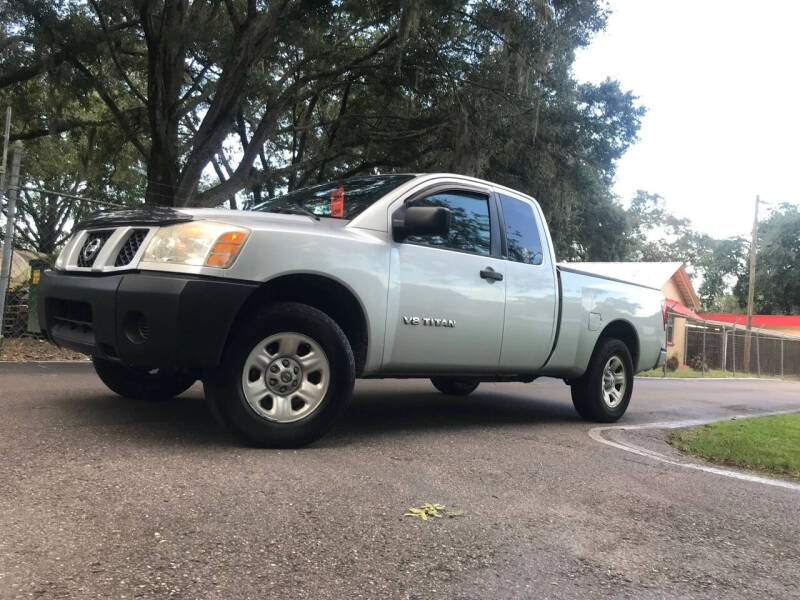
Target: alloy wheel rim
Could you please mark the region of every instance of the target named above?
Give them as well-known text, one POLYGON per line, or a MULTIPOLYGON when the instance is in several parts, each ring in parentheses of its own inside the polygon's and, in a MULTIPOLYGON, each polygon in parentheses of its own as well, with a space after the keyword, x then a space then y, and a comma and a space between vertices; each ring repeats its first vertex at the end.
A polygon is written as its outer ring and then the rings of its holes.
POLYGON ((620 358, 615 355, 608 360, 603 370, 602 381, 602 393, 604 402, 608 407, 613 409, 618 407, 622 403, 625 393, 627 384, 624 364, 620 358))
POLYGON ((291 423, 311 415, 319 408, 328 390, 330 382, 330 365, 324 351, 316 341, 305 335, 294 332, 280 332, 265 338, 253 347, 244 364, 242 374, 242 388, 249 406, 261 417, 277 423, 291 423))

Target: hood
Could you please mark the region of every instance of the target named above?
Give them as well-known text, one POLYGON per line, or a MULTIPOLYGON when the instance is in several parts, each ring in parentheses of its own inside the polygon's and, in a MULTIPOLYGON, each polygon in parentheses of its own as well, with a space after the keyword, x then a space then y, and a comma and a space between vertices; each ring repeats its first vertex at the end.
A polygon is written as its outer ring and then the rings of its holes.
POLYGON ((124 209, 106 210, 94 213, 76 225, 75 231, 91 228, 113 227, 127 225, 168 225, 200 219, 205 220, 214 220, 248 227, 268 225, 316 228, 340 228, 346 225, 349 221, 338 219, 323 218, 318 221, 307 216, 300 215, 224 209, 174 208, 154 206, 132 209, 124 209))
POLYGON ((133 225, 163 225, 191 221, 193 217, 185 212, 166 207, 153 206, 131 209, 121 209, 105 210, 93 213, 76 225, 75 230, 110 226, 133 225))
POLYGON ((333 228, 338 229, 347 225, 350 221, 342 219, 328 218, 323 217, 317 220, 305 215, 274 213, 246 210, 181 208, 180 211, 194 219, 213 220, 249 227, 267 227, 271 225, 279 227, 288 227, 303 229, 333 228))

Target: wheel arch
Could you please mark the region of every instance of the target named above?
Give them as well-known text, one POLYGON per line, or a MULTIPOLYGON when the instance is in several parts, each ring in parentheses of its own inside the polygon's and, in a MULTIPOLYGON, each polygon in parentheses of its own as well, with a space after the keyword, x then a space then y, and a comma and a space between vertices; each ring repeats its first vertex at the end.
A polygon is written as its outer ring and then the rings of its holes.
POLYGON ((332 277, 315 273, 297 272, 298 273, 283 274, 266 281, 253 291, 239 310, 230 328, 227 345, 233 335, 252 312, 271 303, 285 301, 299 302, 314 307, 328 315, 341 327, 351 346, 355 360, 356 374, 360 375, 363 371, 366 361, 369 339, 369 328, 364 308, 359 298, 348 286, 332 277))
POLYGON ((602 340, 611 338, 619 340, 626 345, 631 355, 634 368, 634 372, 638 372, 638 365, 640 353, 640 342, 635 327, 627 320, 619 319, 611 322, 602 330, 595 344, 592 355, 596 352, 602 340))

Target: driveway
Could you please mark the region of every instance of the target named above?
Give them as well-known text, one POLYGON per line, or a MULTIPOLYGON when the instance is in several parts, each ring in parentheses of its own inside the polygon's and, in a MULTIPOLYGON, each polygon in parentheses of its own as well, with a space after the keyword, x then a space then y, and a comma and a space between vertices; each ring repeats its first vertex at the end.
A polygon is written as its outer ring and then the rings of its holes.
MULTIPOLYGON (((639 598, 800 597, 800 492, 681 467, 600 443, 588 435, 595 425, 577 419, 566 385, 542 379, 531 384, 484 384, 468 399, 442 397, 425 381, 360 381, 350 411, 331 434, 305 450, 275 451, 239 447, 216 427, 197 387, 175 401, 161 405, 122 400, 104 389, 87 364, 0 364, 0 598, 581 598, 639 598), (408 507, 428 501, 466 510, 465 516, 426 521, 402 516, 408 507)), ((631 408, 621 424, 630 425, 800 409, 800 384, 771 381, 638 380, 631 408)), ((662 430, 606 431, 609 437, 668 455, 662 430)))

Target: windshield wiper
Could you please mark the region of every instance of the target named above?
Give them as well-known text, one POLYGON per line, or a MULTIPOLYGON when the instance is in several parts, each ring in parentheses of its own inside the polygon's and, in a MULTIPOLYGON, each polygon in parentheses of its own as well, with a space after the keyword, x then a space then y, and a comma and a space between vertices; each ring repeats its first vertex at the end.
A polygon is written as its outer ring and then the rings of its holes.
POLYGON ((283 214, 287 214, 304 215, 312 218, 317 221, 321 220, 319 216, 312 212, 306 209, 298 207, 294 208, 288 207, 277 207, 266 210, 265 212, 270 212, 283 214))

